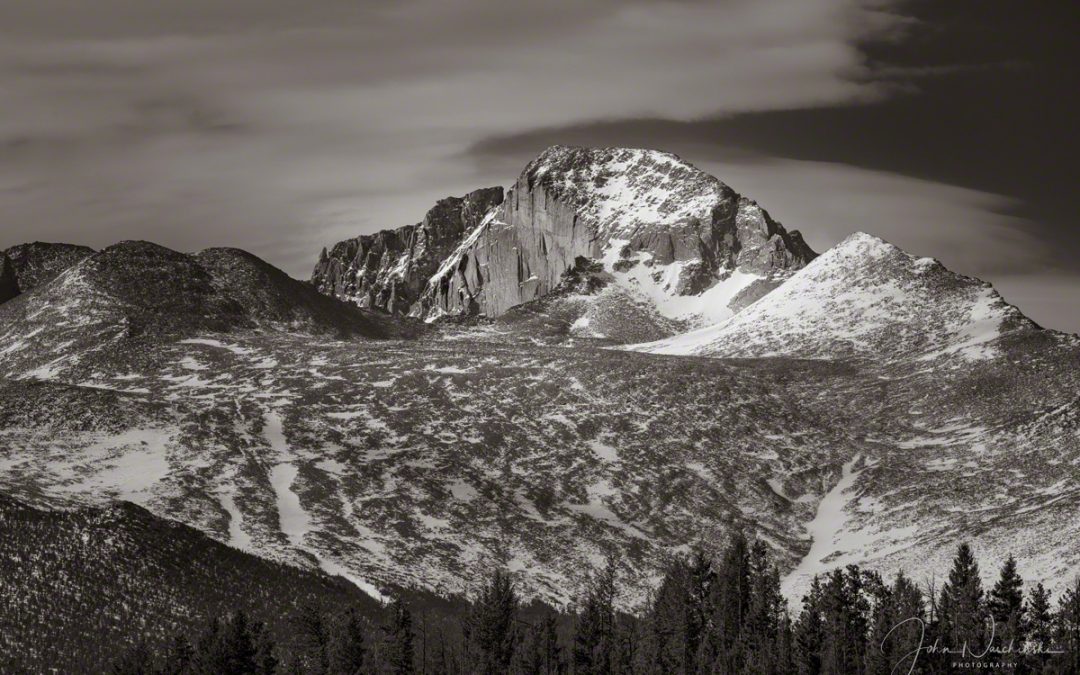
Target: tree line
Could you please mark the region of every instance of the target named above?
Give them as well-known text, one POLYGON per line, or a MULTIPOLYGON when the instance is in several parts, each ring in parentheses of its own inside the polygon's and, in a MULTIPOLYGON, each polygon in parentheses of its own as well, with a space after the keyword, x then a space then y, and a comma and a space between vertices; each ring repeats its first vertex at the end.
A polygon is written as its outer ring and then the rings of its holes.
POLYGON ((524 603, 508 571, 495 569, 461 608, 420 614, 401 597, 386 605, 378 621, 352 609, 330 613, 306 606, 290 618, 289 639, 274 644, 264 626, 239 612, 213 620, 196 636, 178 635, 167 649, 154 651, 140 642, 113 665, 115 675, 155 673, 166 675, 263 675, 297 673, 320 675, 390 674, 573 675, 641 674, 882 675, 1003 670, 1023 674, 1080 674, 1080 577, 1054 602, 1041 583, 1025 589, 1014 557, 1005 561, 993 586, 984 589, 978 563, 969 545, 960 544, 947 578, 921 587, 901 571, 888 583, 877 573, 852 565, 815 577, 799 608, 790 609, 781 592, 780 574, 764 543, 736 534, 717 558, 698 551, 671 564, 645 606, 633 615, 619 610, 618 564, 613 559, 593 574, 572 606, 561 611, 538 602, 524 603))

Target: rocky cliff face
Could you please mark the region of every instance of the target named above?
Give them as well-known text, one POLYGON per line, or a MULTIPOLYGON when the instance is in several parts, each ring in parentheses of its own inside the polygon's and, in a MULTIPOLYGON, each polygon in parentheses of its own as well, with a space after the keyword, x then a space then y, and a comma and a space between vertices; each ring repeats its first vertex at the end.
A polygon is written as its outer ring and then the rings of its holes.
POLYGON ((366 307, 397 314, 408 313, 443 260, 456 249, 464 235, 477 227, 483 217, 503 200, 503 190, 500 186, 474 191, 462 197, 449 197, 437 203, 418 224, 358 237, 338 243, 328 253, 324 248, 312 277, 312 283, 323 293, 366 307))
POLYGON ((18 282, 13 263, 5 253, 0 253, 0 303, 6 302, 16 296, 20 293, 18 282))
POLYGON ((31 242, 14 246, 4 251, 3 255, 9 259, 18 285, 18 292, 25 292, 50 281, 62 272, 78 262, 92 255, 95 251, 89 247, 60 243, 31 242))
POLYGON ((553 146, 529 164, 503 200, 502 189, 494 188, 438 203, 421 224, 340 242, 321 256, 312 280, 320 291, 368 307, 430 319, 445 315, 482 314, 496 318, 514 307, 550 294, 579 259, 599 261, 612 273, 615 286, 636 301, 651 306, 661 319, 694 322, 722 320, 767 292, 816 256, 797 232, 788 232, 763 209, 716 179, 669 153, 621 148, 600 149, 553 146))
POLYGON ((797 232, 789 233, 754 202, 741 196, 717 179, 670 154, 655 151, 617 148, 597 149, 554 146, 528 165, 501 206, 467 237, 429 282, 421 299, 419 314, 429 317, 444 314, 481 313, 496 317, 514 306, 550 293, 579 257, 601 260, 625 285, 665 306, 672 299, 703 294, 741 273, 723 306, 710 308, 714 311, 727 309, 733 296, 752 283, 774 285, 791 271, 802 267, 816 256, 797 232), (638 264, 647 269, 645 274, 630 272, 638 264))

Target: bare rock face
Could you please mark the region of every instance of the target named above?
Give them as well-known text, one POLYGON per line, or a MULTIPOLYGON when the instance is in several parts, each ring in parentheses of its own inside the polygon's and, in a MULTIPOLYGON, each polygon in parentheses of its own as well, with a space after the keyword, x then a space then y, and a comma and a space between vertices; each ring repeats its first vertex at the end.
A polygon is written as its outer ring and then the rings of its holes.
POLYGON ((95 253, 90 247, 60 243, 33 242, 17 245, 2 252, 9 260, 18 283, 18 292, 27 292, 50 281, 68 268, 95 253))
POLYGON ((754 278, 739 284, 782 277, 804 266, 816 256, 797 232, 789 233, 754 202, 742 197, 718 180, 670 154, 655 151, 617 148, 597 149, 556 146, 548 149, 526 167, 503 203, 491 213, 466 238, 429 281, 413 313, 428 318, 441 315, 479 313, 497 317, 516 305, 539 298, 554 289, 578 257, 604 261, 613 271, 626 273, 639 263, 649 268, 648 277, 625 280, 662 305, 666 297, 698 295, 729 279, 736 270, 754 278))
POLYGON ((337 243, 328 253, 324 248, 313 274, 312 282, 320 292, 354 303, 362 307, 382 310, 394 314, 407 314, 426 286, 428 280, 447 256, 457 248, 465 234, 475 229, 483 217, 503 200, 503 188, 493 187, 472 192, 462 197, 449 197, 438 202, 418 224, 361 236, 337 243))
POLYGON ((20 291, 13 263, 6 254, 0 252, 0 304, 19 295, 20 291))

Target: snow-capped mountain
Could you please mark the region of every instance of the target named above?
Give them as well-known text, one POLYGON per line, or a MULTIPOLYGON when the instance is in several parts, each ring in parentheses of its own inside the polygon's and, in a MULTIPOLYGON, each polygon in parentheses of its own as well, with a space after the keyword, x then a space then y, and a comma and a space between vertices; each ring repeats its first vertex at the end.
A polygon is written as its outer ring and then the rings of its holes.
POLYGON ((758 206, 715 178, 670 154, 647 150, 616 148, 597 149, 553 146, 529 164, 503 199, 502 191, 487 190, 441 202, 419 225, 339 243, 318 262, 312 280, 320 290, 360 304, 429 319, 447 315, 502 316, 512 308, 546 296, 560 287, 565 275, 586 260, 600 263, 606 275, 596 298, 575 298, 574 332, 597 336, 605 309, 614 304, 645 306, 652 322, 677 328, 723 319, 767 292, 815 256, 796 231, 789 233, 758 206), (486 213, 472 205, 488 204, 486 213), (442 255, 435 269, 430 263, 442 255))
POLYGON ((856 232, 791 277, 780 288, 734 316, 709 327, 646 344, 628 347, 639 351, 668 354, 738 357, 789 356, 817 358, 866 357, 890 359, 913 358, 928 360, 953 353, 971 359, 986 358, 994 354, 996 341, 1010 331, 1033 328, 1033 324, 983 281, 952 273, 932 258, 917 258, 878 238, 856 232))
POLYGON ((817 257, 752 203, 671 155, 640 150, 553 148, 532 163, 506 196, 488 191, 443 203, 415 229, 339 245, 322 258, 315 282, 333 299, 238 250, 213 250, 190 256, 136 241, 104 249, 0 307, 0 491, 37 506, 57 508, 127 499, 256 554, 345 576, 374 595, 391 583, 446 592, 465 591, 487 565, 511 568, 523 593, 563 602, 606 554, 625 560, 628 606, 644 597, 665 562, 698 541, 717 546, 734 527, 767 541, 789 573, 786 589, 794 599, 814 573, 851 561, 890 573, 900 566, 916 577, 941 571, 961 537, 992 561, 1014 552, 1034 579, 1056 586, 1080 566, 1077 465, 1080 461, 1080 342, 1031 323, 986 285, 862 234, 817 257), (488 315, 422 323, 419 318, 476 311, 488 315), (537 340, 538 326, 573 340, 537 340), (710 328, 681 334, 687 324, 705 321, 710 328), (602 348, 650 340, 630 350, 602 348))

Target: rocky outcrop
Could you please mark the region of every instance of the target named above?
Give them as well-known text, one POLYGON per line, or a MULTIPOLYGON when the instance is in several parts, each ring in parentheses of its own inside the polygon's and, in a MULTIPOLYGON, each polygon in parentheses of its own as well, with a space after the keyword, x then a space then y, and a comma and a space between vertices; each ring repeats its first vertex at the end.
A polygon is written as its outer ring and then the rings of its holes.
POLYGON ((481 313, 496 317, 514 306, 550 293, 578 257, 602 259, 618 272, 640 263, 648 264, 657 283, 663 279, 663 292, 674 296, 700 294, 737 271, 765 279, 781 277, 804 266, 816 256, 797 232, 788 232, 754 202, 738 195, 722 182, 670 154, 646 150, 554 147, 544 152, 526 168, 501 206, 467 237, 430 281, 413 313, 427 317, 449 314, 481 313))
POLYGON ((407 314, 427 286, 428 279, 438 270, 440 265, 460 244, 464 235, 476 228, 487 213, 503 201, 503 190, 500 186, 471 192, 463 197, 449 197, 438 202, 418 224, 361 236, 338 243, 328 252, 324 249, 315 268, 311 281, 320 292, 354 303, 362 307, 382 310, 394 314, 407 314))
POLYGON ((50 281, 68 268, 95 253, 93 248, 78 245, 58 243, 32 242, 14 246, 2 252, 11 262, 20 292, 27 292, 50 281))
POLYGON ((0 303, 5 302, 19 295, 20 291, 13 263, 6 254, 0 252, 0 303))

